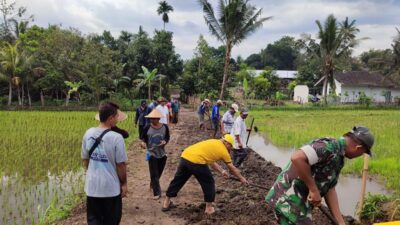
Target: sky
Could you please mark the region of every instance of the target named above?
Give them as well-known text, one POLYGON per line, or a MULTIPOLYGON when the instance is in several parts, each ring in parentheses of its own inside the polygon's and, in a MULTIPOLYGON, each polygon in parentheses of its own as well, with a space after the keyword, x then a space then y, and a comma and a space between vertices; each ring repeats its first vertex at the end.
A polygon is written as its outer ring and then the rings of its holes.
MULTIPOLYGON (((318 30, 315 20, 323 21, 332 13, 339 21, 343 21, 347 16, 351 20, 356 20, 356 25, 360 30, 358 38, 368 37, 369 39, 363 40, 354 51, 354 56, 370 49, 381 49, 390 48, 393 40, 397 33, 396 27, 400 29, 400 0, 249 0, 250 4, 262 9, 262 17, 272 17, 272 19, 265 22, 263 26, 239 45, 233 48, 232 57, 241 56, 245 58, 251 54, 257 53, 268 45, 286 35, 298 38, 304 33, 311 34, 314 39, 318 30)), ((163 21, 157 11, 159 0, 16 0, 18 6, 27 6, 29 14, 33 14, 35 19, 34 24, 45 27, 51 24, 58 24, 65 28, 73 27, 79 29, 83 34, 100 33, 108 29, 116 38, 122 30, 136 33, 141 25, 152 37, 155 29, 159 30, 163 29, 163 21)), ((202 10, 197 0, 166 0, 175 10, 169 14, 170 21, 166 26, 166 30, 174 32, 174 43, 176 52, 181 55, 183 59, 191 59, 200 34, 202 34, 210 45, 215 46, 223 45, 209 31, 205 23, 202 10)), ((219 0, 208 0, 216 8, 219 0)))

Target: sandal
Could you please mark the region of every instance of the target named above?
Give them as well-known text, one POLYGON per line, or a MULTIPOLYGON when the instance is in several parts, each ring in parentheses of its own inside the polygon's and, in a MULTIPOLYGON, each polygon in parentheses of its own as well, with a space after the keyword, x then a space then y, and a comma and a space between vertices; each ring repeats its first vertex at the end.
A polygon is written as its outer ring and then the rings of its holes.
POLYGON ((159 200, 161 197, 161 195, 155 195, 157 196, 153 196, 152 199, 155 200, 159 200))
POLYGON ((170 210, 171 208, 175 208, 176 207, 173 203, 171 200, 168 206, 169 207, 164 207, 166 208, 162 207, 162 212, 166 212, 170 210))

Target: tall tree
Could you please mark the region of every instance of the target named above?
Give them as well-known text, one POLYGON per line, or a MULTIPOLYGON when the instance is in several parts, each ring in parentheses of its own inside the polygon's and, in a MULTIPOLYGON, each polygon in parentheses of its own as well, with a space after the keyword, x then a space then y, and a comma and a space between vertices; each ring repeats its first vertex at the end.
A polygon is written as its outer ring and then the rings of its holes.
POLYGON ((318 36, 320 40, 319 47, 320 45, 319 54, 322 63, 323 77, 320 79, 323 80, 323 95, 326 104, 327 102, 327 88, 329 83, 333 90, 335 89, 334 84, 334 79, 333 75, 335 68, 335 64, 337 59, 346 54, 351 53, 351 49, 356 46, 357 42, 355 38, 358 30, 354 25, 355 23, 354 19, 350 24, 347 18, 340 26, 336 19, 333 15, 329 15, 323 25, 317 19, 316 23, 319 29, 318 36))
POLYGON ((230 61, 232 48, 246 39, 249 35, 253 33, 262 26, 263 22, 271 18, 272 17, 261 18, 262 9, 258 9, 247 2, 250 0, 219 0, 219 7, 218 5, 219 16, 215 15, 214 10, 208 0, 198 0, 203 9, 205 21, 208 26, 210 31, 217 39, 225 44, 226 51, 225 53, 224 74, 219 98, 222 99, 224 95, 224 91, 228 75, 228 69, 230 61))
POLYGON ((7 78, 9 85, 9 92, 8 105, 11 105, 12 99, 12 90, 14 85, 17 88, 19 105, 23 105, 22 104, 20 93, 20 87, 22 83, 21 77, 19 73, 24 63, 23 57, 18 47, 21 42, 16 42, 15 44, 11 44, 6 41, 0 52, 0 63, 2 70, 1 72, 9 78, 7 78))
POLYGON ((168 13, 173 11, 174 10, 172 6, 170 5, 165 1, 160 1, 159 4, 159 9, 158 7, 157 12, 160 16, 162 13, 162 17, 164 28, 165 31, 165 24, 169 22, 169 18, 168 13))

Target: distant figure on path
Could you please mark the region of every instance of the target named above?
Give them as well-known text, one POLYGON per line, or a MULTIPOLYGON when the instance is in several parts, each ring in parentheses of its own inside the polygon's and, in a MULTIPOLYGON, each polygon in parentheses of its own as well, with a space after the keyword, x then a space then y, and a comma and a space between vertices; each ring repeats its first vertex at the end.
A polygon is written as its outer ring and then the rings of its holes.
POLYGON ((146 100, 142 100, 141 103, 141 104, 136 110, 136 114, 134 123, 136 128, 139 123, 138 132, 139 130, 139 138, 142 136, 143 130, 146 125, 149 124, 149 120, 144 117, 147 115, 151 112, 151 110, 148 106, 147 108, 146 100))
POLYGON ((233 103, 227 112, 223 115, 221 125, 221 129, 224 134, 230 134, 235 120, 235 113, 239 111, 239 108, 237 104, 233 103))
POLYGON ((85 169, 87 168, 85 184, 85 190, 87 197, 87 223, 90 225, 119 225, 122 214, 122 198, 126 196, 128 191, 127 186, 126 161, 128 160, 125 149, 125 143, 122 135, 111 130, 111 128, 116 126, 117 122, 126 118, 126 114, 120 111, 116 104, 108 102, 100 105, 99 110, 99 117, 100 123, 98 127, 94 127, 87 130, 83 138, 81 155, 85 169))
POLYGON ((293 225, 297 224, 308 225, 312 225, 312 218, 311 214, 312 208, 320 205, 323 197, 332 214, 340 225, 345 225, 339 206, 338 197, 335 188, 339 178, 340 172, 344 165, 345 156, 350 159, 358 157, 365 153, 371 155, 371 149, 374 143, 374 137, 367 127, 361 126, 357 126, 338 139, 330 138, 320 138, 312 141, 293 153, 289 162, 278 176, 272 188, 266 197, 269 206, 273 208, 279 223, 293 225))
MULTIPOLYGON (((215 105, 214 105, 212 109, 212 113, 211 117, 213 125, 214 131, 213 138, 216 138, 217 133, 220 129, 220 122, 221 118, 220 113, 220 108, 223 104, 224 103, 220 100, 219 99, 215 105)), ((221 132, 222 134, 222 131, 221 132)))
POLYGON ((205 124, 204 123, 205 119, 205 115, 209 115, 209 109, 210 103, 211 103, 209 99, 205 99, 205 100, 201 102, 198 108, 197 112, 199 120, 199 129, 201 130, 205 130, 206 128, 205 124))
POLYGON ((180 104, 179 100, 175 98, 171 103, 172 120, 171 123, 175 125, 178 123, 179 114, 180 108, 180 104))
POLYGON ((246 158, 248 154, 248 149, 246 143, 247 135, 250 130, 251 129, 247 129, 245 121, 248 115, 248 111, 245 109, 241 109, 240 116, 237 117, 233 125, 233 127, 231 131, 231 135, 234 136, 235 141, 234 144, 233 149, 234 147, 233 154, 233 163, 235 167, 239 168, 240 166, 246 158))
POLYGON ((158 104, 156 108, 163 116, 160 120, 160 124, 161 123, 168 125, 169 123, 169 110, 167 106, 166 105, 167 102, 165 98, 164 97, 160 97, 158 100, 158 104))

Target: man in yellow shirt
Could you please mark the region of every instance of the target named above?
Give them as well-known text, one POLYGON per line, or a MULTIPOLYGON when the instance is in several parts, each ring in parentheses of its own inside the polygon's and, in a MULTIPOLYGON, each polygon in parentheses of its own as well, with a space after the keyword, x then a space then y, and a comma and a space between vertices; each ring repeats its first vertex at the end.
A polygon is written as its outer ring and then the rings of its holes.
POLYGON ((226 178, 229 178, 229 174, 216 163, 216 161, 222 160, 227 166, 230 172, 238 178, 244 184, 248 184, 248 181, 242 176, 237 168, 233 166, 230 154, 234 140, 233 135, 227 134, 220 139, 211 139, 199 142, 186 148, 181 155, 181 160, 174 178, 171 182, 166 193, 166 198, 163 204, 162 211, 167 211, 174 205, 170 199, 172 197, 176 197, 180 190, 193 174, 200 184, 204 195, 204 200, 206 203, 205 214, 211 214, 215 212, 213 204, 215 197, 215 182, 208 165, 220 173, 226 178))

